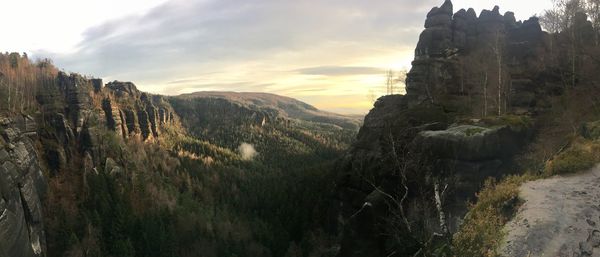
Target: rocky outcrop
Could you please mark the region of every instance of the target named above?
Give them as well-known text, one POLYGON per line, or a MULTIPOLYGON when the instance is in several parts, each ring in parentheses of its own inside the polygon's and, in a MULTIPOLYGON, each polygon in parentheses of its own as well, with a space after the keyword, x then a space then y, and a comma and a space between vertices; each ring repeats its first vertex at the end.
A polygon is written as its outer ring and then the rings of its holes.
POLYGON ((101 79, 89 79, 76 74, 59 73, 56 85, 44 89, 38 97, 42 113, 42 118, 45 128, 42 132, 41 138, 44 148, 44 156, 51 171, 57 171, 62 169, 72 156, 81 155, 88 155, 92 157, 94 167, 105 163, 98 151, 98 143, 102 138, 106 130, 113 131, 125 138, 138 138, 143 141, 150 141, 158 139, 162 129, 168 126, 179 126, 178 121, 171 106, 160 96, 154 96, 141 92, 130 82, 111 82, 104 86, 101 79))
POLYGON ((104 108, 107 118, 107 125, 111 130, 118 131, 125 137, 134 136, 139 136, 144 140, 152 140, 160 136, 162 127, 174 125, 178 122, 171 106, 163 98, 163 96, 153 95, 139 91, 132 82, 121 82, 115 81, 110 83, 106 86, 108 97, 104 100, 110 104, 110 108, 104 108))
POLYGON ((417 145, 430 154, 440 158, 453 159, 467 161, 476 161, 487 160, 506 157, 512 155, 518 151, 526 139, 527 135, 524 128, 520 128, 516 129, 508 125, 489 128, 471 125, 457 125, 444 130, 428 131, 421 132, 415 139, 417 145))
POLYGON ((466 10, 462 9, 453 14, 451 1, 446 1, 442 6, 433 8, 426 17, 425 29, 421 34, 415 52, 415 58, 407 78, 407 93, 413 97, 409 104, 413 106, 428 99, 443 105, 452 110, 461 110, 470 109, 480 116, 483 108, 493 110, 497 109, 499 104, 502 112, 527 111, 535 111, 531 102, 515 101, 510 100, 535 92, 538 99, 542 94, 538 89, 551 82, 542 77, 544 56, 549 46, 536 17, 523 22, 515 20, 514 13, 507 11, 503 16, 497 6, 491 10, 483 10, 478 18, 473 9, 466 10), (500 100, 500 103, 489 103, 485 106, 479 106, 483 95, 498 91, 508 100, 500 100), (534 82, 528 87, 511 87, 513 80, 519 81, 525 79, 534 82), (490 87, 485 90, 482 84, 485 80, 490 87))
POLYGON ((0 238, 0 256, 22 256, 26 257, 45 256, 45 240, 42 210, 42 203, 46 190, 46 182, 38 163, 38 157, 31 137, 35 137, 33 126, 19 122, 29 120, 29 117, 18 116, 14 120, 0 116, 0 238))
POLYGON ((544 65, 548 49, 547 35, 542 30, 536 17, 523 22, 516 21, 513 13, 500 14, 500 7, 482 11, 478 17, 473 9, 454 11, 451 1, 447 0, 439 7, 433 8, 428 14, 415 51, 415 58, 406 81, 407 94, 381 97, 366 117, 356 142, 344 159, 340 160, 337 166, 336 211, 342 237, 339 256, 410 256, 423 247, 422 241, 430 240, 412 237, 421 234, 442 234, 445 228, 450 234, 457 231, 467 207, 465 203, 473 198, 485 180, 490 177, 499 177, 514 170, 513 158, 531 138, 532 128, 525 124, 488 124, 480 121, 491 116, 535 115, 548 107, 541 104, 548 95, 562 94, 554 86, 560 79, 549 75, 544 65), (441 186, 447 188, 442 205, 435 206, 435 190, 441 186), (418 228, 409 228, 403 218, 418 228), (397 209, 401 198, 403 210, 397 209), (477 122, 465 121, 466 117, 477 122), (441 207, 443 215, 437 211, 441 207))

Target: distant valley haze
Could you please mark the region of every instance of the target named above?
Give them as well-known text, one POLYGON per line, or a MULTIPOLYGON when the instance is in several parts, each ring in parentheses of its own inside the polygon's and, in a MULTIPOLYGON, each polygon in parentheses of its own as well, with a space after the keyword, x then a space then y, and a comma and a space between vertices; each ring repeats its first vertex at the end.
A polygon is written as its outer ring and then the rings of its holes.
MULTIPOLYGON (((385 93, 385 72, 390 69, 395 70, 409 69, 419 34, 423 27, 423 15, 443 1, 433 0, 383 0, 379 1, 345 0, 324 1, 312 0, 279 1, 271 0, 91 0, 84 1, 68 0, 45 1, 33 0, 3 1, 3 13, 0 17, 0 28, 4 34, 0 47, 4 51, 26 52, 32 58, 51 58, 57 66, 69 71, 77 72, 109 80, 133 81, 141 90, 159 94, 174 95, 201 91, 267 92, 295 98, 327 111, 348 114, 364 114, 372 107, 373 99, 385 93)), ((529 1, 455 0, 454 9, 474 7, 477 12, 497 5, 501 6, 500 12, 514 11, 520 21, 551 7, 551 1, 529 1)))

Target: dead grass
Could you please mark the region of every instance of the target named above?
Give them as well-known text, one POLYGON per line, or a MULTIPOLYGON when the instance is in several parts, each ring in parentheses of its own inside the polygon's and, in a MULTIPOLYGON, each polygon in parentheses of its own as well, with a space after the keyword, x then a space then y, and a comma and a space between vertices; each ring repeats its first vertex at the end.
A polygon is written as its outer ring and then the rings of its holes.
POLYGON ((578 138, 573 142, 571 147, 560 153, 547 163, 544 172, 544 174, 548 176, 564 174, 569 174, 591 169, 596 163, 600 162, 600 142, 578 138))
POLYGON ((453 248, 455 256, 468 257, 491 257, 498 256, 496 251, 505 235, 501 228, 510 220, 520 205, 520 201, 518 197, 519 191, 519 187, 526 182, 534 179, 537 177, 530 175, 515 176, 505 177, 501 182, 497 183, 494 179, 488 179, 485 183, 483 188, 477 196, 477 203, 470 205, 468 213, 460 230, 453 236, 453 248))

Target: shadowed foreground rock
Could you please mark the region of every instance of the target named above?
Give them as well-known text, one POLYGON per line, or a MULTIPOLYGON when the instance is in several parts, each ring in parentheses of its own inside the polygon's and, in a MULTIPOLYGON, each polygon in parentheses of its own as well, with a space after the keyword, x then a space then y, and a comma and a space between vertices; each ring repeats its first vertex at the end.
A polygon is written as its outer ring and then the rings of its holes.
POLYGON ((29 136, 35 137, 35 126, 32 119, 28 117, 17 117, 12 120, 0 117, 0 166, 0 256, 12 257, 17 256, 24 257, 45 256, 45 240, 41 200, 44 196, 46 189, 46 182, 38 163, 38 158, 31 140, 29 136))

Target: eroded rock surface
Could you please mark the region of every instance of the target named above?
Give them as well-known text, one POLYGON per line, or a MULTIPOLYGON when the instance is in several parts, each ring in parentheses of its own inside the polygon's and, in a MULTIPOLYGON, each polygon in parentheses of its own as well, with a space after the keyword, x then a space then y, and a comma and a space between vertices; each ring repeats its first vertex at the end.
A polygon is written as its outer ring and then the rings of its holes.
POLYGON ((450 0, 446 0, 428 13, 415 52, 414 62, 406 80, 406 95, 393 95, 381 97, 366 117, 355 142, 349 152, 337 167, 339 177, 336 182, 337 219, 342 235, 339 257, 360 256, 412 256, 419 248, 405 227, 390 233, 390 221, 398 211, 389 209, 389 200, 369 201, 368 196, 377 193, 375 187, 400 199, 408 191, 404 204, 408 219, 415 224, 424 224, 422 230, 431 234, 440 232, 439 218, 434 205, 432 192, 436 183, 447 184, 449 188, 444 205, 446 224, 450 233, 456 232, 467 207, 464 201, 471 200, 487 178, 501 176, 515 171, 514 157, 527 142, 533 132, 524 126, 524 130, 517 131, 508 126, 472 127, 456 117, 484 118, 491 116, 513 115, 533 116, 547 110, 547 96, 562 94, 555 86, 560 80, 546 70, 546 56, 550 53, 548 35, 542 31, 538 19, 533 17, 525 21, 516 21, 514 13, 508 12, 502 14, 497 6, 484 11, 478 16, 473 9, 455 11, 450 0), (399 243, 385 234, 409 235, 399 243), (496 85, 494 99, 489 98, 488 85, 496 85), (489 82, 490 74, 494 74, 495 81, 489 82))
POLYGON ((564 257, 583 256, 600 256, 600 165, 586 173, 562 177, 557 177, 529 182, 521 186, 520 197, 525 201, 514 218, 505 227, 507 234, 501 252, 503 256, 517 257, 552 256, 564 257))
POLYGON ((38 163, 38 158, 31 139, 27 136, 36 136, 25 130, 31 129, 31 125, 27 126, 20 122, 30 118, 19 117, 15 119, 2 118, 0 148, 0 256, 13 256, 32 257, 45 255, 45 241, 41 199, 45 196, 46 182, 38 163))
MULTIPOLYGON (((177 126, 179 121, 172 108, 162 96, 149 94, 139 91, 133 83, 116 81, 103 85, 101 79, 90 79, 74 73, 70 74, 60 72, 58 76, 57 83, 44 89, 38 96, 38 100, 41 106, 42 121, 45 128, 40 136, 45 157, 51 172, 61 170, 72 156, 88 153, 92 158, 93 165, 97 166, 104 162, 98 151, 98 142, 102 140, 107 131, 113 131, 124 138, 137 138, 143 141, 151 141, 156 140, 167 126, 177 126)), ((7 136, 12 137, 9 129, 7 136)))

